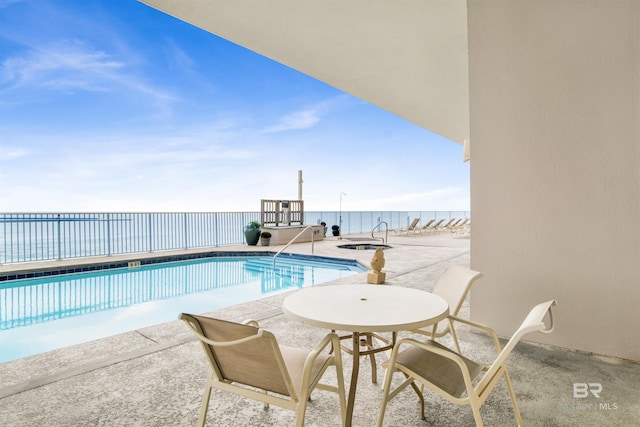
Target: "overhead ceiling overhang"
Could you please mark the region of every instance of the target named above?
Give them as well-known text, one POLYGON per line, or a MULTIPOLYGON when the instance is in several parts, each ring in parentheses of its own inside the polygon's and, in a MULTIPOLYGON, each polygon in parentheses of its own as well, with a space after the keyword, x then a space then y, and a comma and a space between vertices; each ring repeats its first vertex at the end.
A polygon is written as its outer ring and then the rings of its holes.
POLYGON ((469 138, 469 104, 466 0, 139 0, 150 6, 315 78, 460 144, 469 138))

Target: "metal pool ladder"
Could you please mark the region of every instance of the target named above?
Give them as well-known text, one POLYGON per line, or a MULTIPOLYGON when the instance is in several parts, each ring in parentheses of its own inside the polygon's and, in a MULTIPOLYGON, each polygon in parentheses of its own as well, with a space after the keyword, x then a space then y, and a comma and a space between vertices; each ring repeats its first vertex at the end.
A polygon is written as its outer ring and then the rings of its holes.
POLYGON ((384 221, 380 221, 377 225, 373 227, 371 231, 371 235, 372 239, 378 239, 378 237, 375 237, 373 233, 378 228, 383 224, 385 225, 385 237, 379 237, 379 239, 381 239, 383 244, 385 244, 388 239, 388 223, 384 221))
POLYGON ((313 255, 314 251, 314 238, 313 227, 311 226, 307 226, 294 237, 281 249, 274 255, 273 260, 273 268, 275 268, 276 257, 277 257, 308 229, 312 230, 311 231, 311 252, 313 255))

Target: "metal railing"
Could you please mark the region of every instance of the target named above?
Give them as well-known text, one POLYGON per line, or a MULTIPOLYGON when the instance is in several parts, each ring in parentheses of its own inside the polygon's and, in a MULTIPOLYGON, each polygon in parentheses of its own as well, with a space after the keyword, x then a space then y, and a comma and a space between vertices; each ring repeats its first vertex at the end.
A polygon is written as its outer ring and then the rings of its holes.
POLYGON ((274 255, 273 260, 273 266, 275 269, 276 258, 307 230, 311 230, 311 252, 313 255, 314 251, 314 231, 312 226, 307 226, 295 236, 282 248, 274 255))
POLYGON ((388 233, 389 229, 388 224, 386 221, 380 221, 377 225, 373 227, 371 231, 371 235, 372 239, 377 239, 374 234, 374 231, 379 228, 384 224, 385 226, 385 237, 380 237, 381 240, 384 245, 388 240, 388 233))
MULTIPOLYGON (((0 213, 0 264, 55 260, 88 257, 224 246, 245 244, 243 229, 246 224, 260 217, 260 212, 211 212, 191 213, 0 213)), ((342 216, 341 235, 367 233, 382 221, 388 223, 389 230, 405 227, 415 218, 420 217, 422 222, 432 219, 469 217, 469 211, 306 211, 304 224, 316 225, 322 222, 337 224, 342 216)))

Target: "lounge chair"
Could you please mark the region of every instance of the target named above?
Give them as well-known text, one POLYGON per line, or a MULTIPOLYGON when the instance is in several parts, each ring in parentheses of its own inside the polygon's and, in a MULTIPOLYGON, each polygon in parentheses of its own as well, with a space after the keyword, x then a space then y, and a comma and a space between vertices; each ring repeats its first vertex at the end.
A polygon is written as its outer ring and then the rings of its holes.
POLYGON ((450 231, 453 232, 454 232, 460 229, 464 228, 465 225, 469 222, 469 218, 464 218, 466 219, 462 219, 457 222, 453 224, 446 228, 450 231))
POLYGON ((427 232, 429 232, 429 229, 435 221, 435 219, 431 219, 424 225, 422 227, 418 227, 416 231, 420 233, 427 232))
POLYGON ((447 223, 443 225, 439 225, 436 229, 436 231, 442 231, 446 229, 453 224, 458 221, 460 221, 460 220, 455 218, 451 218, 447 223))
POLYGON ((470 219, 467 218, 462 224, 457 226, 454 228, 450 229, 451 232, 454 237, 470 237, 471 228, 470 223, 470 219))
POLYGON ((431 232, 439 231, 441 226, 442 226, 442 223, 444 223, 445 219, 441 219, 436 222, 432 224, 428 227, 424 229, 421 230, 423 233, 426 232, 430 233, 431 232))
POLYGON ((461 223, 463 222, 463 218, 459 218, 461 219, 455 219, 452 221, 451 221, 444 226, 443 225, 442 230, 449 230, 456 227, 457 226, 461 223))
POLYGON ((270 404, 297 411, 296 426, 303 427, 307 404, 312 391, 317 388, 338 393, 342 425, 345 419, 346 406, 340 345, 337 334, 329 333, 311 352, 286 346, 279 346, 273 334, 258 327, 257 322, 251 321, 241 324, 208 317, 182 313, 179 318, 185 321, 199 339, 209 362, 210 367, 202 402, 198 425, 204 426, 206 418, 212 387, 263 402, 266 410, 270 404), (329 366, 336 366, 337 386, 320 383, 321 378, 329 366), (330 348, 335 350, 329 353, 330 348))
POLYGON ((401 228, 397 230, 393 230, 395 234, 397 231, 399 235, 407 235, 411 232, 415 232, 416 230, 417 225, 420 220, 419 216, 418 218, 413 219, 409 226, 405 228, 401 228))
POLYGON ((522 337, 530 332, 541 332, 548 333, 553 330, 553 319, 551 309, 557 303, 552 300, 537 305, 530 312, 503 349, 495 332, 487 326, 452 316, 448 317, 450 322, 460 322, 485 331, 492 336, 497 354, 495 361, 490 366, 483 366, 432 340, 423 342, 408 338, 398 341, 394 347, 390 359, 382 366, 387 368, 387 372, 378 422, 378 427, 382 426, 387 405, 397 394, 408 386, 412 386, 420 401, 421 416, 424 420, 424 397, 417 383, 443 396, 452 403, 471 406, 476 426, 483 427, 483 421, 479 410, 501 377, 504 377, 512 402, 518 426, 523 426, 523 421, 517 405, 516 397, 507 371, 506 360, 522 337), (396 372, 401 372, 406 379, 391 392, 392 375, 396 372), (549 326, 543 321, 548 317, 549 326), (481 377, 478 381, 474 381, 477 377, 481 377))

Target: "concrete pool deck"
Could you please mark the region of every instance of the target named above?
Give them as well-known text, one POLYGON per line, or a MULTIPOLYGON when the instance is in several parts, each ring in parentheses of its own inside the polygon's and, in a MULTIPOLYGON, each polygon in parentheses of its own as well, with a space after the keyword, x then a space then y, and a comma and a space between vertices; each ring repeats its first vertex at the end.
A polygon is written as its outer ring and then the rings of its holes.
MULTIPOLYGON (((207 368, 206 361, 197 341, 183 323, 177 320, 103 339, 0 364, 0 425, 13 426, 47 425, 52 426, 190 426, 196 424, 207 368)), ((523 342, 517 346, 508 363, 523 419, 526 426, 571 426, 640 425, 640 402, 636 391, 640 380, 640 364, 523 342), (602 385, 601 397, 577 398, 573 396, 573 383, 598 383, 602 385)), ((470 266, 470 240, 452 237, 449 233, 401 236, 390 233, 388 243, 393 247, 385 251, 387 284, 431 290, 442 271, 451 264, 470 266)), ((311 349, 327 332, 291 321, 282 314, 281 303, 288 293, 282 293, 251 302, 218 310, 209 314, 226 319, 240 321, 250 318, 257 319, 262 327, 273 332, 282 343, 311 349)), ((456 406, 427 391, 426 422, 419 418, 418 400, 411 390, 405 390, 389 404, 385 418, 385 426, 461 426, 474 425, 470 408, 456 406)), ((260 403, 220 392, 214 392, 209 406, 208 425, 233 426, 275 426, 294 425, 295 413, 273 406, 265 412, 260 403)), ((353 425, 367 427, 376 424, 382 391, 380 385, 371 383, 369 360, 362 358, 353 425)), ((508 392, 501 381, 480 410, 486 426, 515 425, 508 392)), ((365 235, 349 236, 341 240, 331 236, 314 244, 314 255, 354 259, 368 266, 374 251, 342 249, 337 245, 369 241, 365 235)), ((339 426, 337 400, 333 394, 317 390, 307 409, 306 426, 339 426)), ((462 328, 459 333, 465 355, 475 360, 490 362, 495 356, 489 337, 462 328)), ((282 247, 218 247, 216 251, 275 251, 282 247)), ((336 281, 331 284, 366 283, 366 272, 336 281)), ((311 243, 291 245, 286 252, 311 254, 311 243)), ((348 384, 351 367, 350 355, 344 354, 345 378, 348 384)), ((463 307, 461 317, 469 317, 468 301, 463 307)), ((570 310, 569 306, 560 301, 556 310, 570 310)), ((474 287, 491 278, 483 277, 474 287)), ((384 357, 377 357, 378 366, 384 357)))

